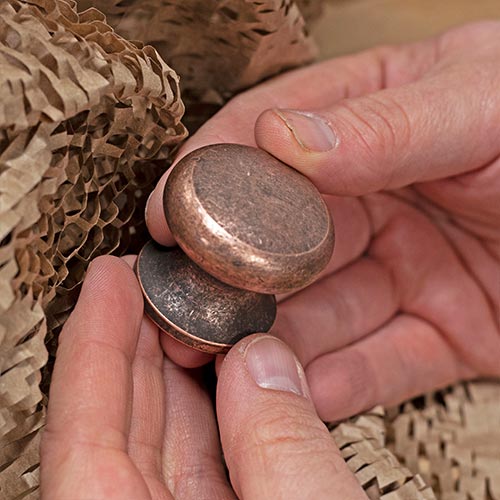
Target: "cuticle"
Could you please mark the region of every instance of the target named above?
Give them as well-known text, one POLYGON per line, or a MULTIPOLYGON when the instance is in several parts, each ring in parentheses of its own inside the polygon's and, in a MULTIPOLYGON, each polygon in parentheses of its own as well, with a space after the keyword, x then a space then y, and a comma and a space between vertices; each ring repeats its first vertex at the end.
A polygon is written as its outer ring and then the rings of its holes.
MULTIPOLYGON (((334 137, 334 143, 330 150, 338 149, 337 148, 340 142, 338 134, 336 133, 331 121, 318 114, 305 111, 297 110, 288 110, 291 112, 311 118, 317 118, 324 122, 331 130, 334 137)), ((289 129, 293 136, 296 141, 302 149, 313 154, 317 152, 307 147, 301 140, 296 133, 292 125, 288 122, 286 118, 283 114, 280 109, 274 109, 273 111, 285 125, 289 129)))

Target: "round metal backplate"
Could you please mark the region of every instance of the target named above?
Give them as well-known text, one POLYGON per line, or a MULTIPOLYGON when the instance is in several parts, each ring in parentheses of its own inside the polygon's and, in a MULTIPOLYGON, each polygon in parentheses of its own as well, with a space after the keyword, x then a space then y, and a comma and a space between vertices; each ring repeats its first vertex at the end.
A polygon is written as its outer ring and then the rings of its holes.
POLYGON ((169 226, 176 240, 189 257, 210 274, 233 286, 263 293, 283 293, 302 288, 311 283, 331 259, 334 243, 333 224, 327 206, 315 186, 303 175, 262 150, 237 144, 216 144, 201 148, 187 155, 174 168, 167 181, 164 193, 164 209, 169 226))
POLYGON ((180 248, 168 248, 162 247, 153 242, 148 242, 141 251, 136 262, 136 271, 145 299, 145 310, 149 317, 163 330, 184 344, 204 352, 215 353, 225 353, 241 338, 253 333, 265 333, 272 327, 276 314, 276 302, 274 296, 238 289, 221 282, 201 269, 186 256, 180 248))

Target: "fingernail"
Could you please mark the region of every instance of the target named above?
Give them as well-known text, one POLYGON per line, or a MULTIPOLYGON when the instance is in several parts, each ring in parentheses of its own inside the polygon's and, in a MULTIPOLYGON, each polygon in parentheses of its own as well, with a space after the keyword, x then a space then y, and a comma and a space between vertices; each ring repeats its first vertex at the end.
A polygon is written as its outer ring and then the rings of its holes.
POLYGON ((314 152, 325 152, 334 148, 337 144, 337 139, 328 121, 316 114, 309 112, 284 109, 274 110, 277 115, 281 118, 292 133, 299 144, 302 148, 314 152))
POLYGON ((257 385, 263 388, 291 392, 302 396, 309 397, 304 371, 300 364, 290 349, 284 343, 272 336, 263 336, 255 339, 248 345, 245 351, 245 359, 246 365, 251 376, 257 385))

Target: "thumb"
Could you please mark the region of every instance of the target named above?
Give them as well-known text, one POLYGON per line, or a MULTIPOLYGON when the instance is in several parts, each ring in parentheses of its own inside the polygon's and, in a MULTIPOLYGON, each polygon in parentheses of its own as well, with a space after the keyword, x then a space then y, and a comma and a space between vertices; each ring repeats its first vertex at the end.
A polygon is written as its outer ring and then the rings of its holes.
POLYGON ((312 112, 305 110, 273 109, 265 111, 256 122, 255 135, 257 144, 310 178, 323 193, 354 196, 385 189, 399 188, 417 182, 433 180, 459 174, 485 165, 496 157, 499 151, 497 140, 500 133, 500 106, 491 103, 500 100, 494 91, 488 87, 494 79, 485 78, 481 81, 457 70, 453 74, 444 72, 401 87, 382 90, 365 96, 343 100, 332 106, 312 112))
POLYGON ((271 498, 288 500, 308 498, 349 500, 366 499, 364 492, 348 468, 327 429, 317 415, 311 402, 303 369, 289 348, 281 341, 269 335, 252 335, 243 340, 228 353, 220 368, 217 392, 217 411, 222 444, 233 487, 240 498, 246 500, 271 498))

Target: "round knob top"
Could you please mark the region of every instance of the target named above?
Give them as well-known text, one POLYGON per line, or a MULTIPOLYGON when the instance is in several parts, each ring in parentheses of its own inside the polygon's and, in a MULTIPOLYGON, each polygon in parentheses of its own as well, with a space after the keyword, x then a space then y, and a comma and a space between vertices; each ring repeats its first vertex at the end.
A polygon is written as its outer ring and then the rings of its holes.
POLYGON ((282 293, 301 288, 311 283, 328 262, 332 254, 334 242, 333 224, 327 207, 315 186, 304 176, 261 149, 235 144, 217 144, 204 147, 190 153, 177 164, 168 179, 164 193, 164 207, 169 226, 176 240, 189 257, 207 272, 222 281, 236 287, 263 293, 282 293))

